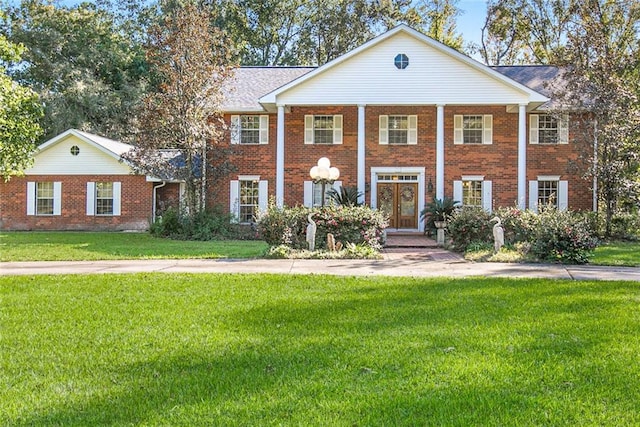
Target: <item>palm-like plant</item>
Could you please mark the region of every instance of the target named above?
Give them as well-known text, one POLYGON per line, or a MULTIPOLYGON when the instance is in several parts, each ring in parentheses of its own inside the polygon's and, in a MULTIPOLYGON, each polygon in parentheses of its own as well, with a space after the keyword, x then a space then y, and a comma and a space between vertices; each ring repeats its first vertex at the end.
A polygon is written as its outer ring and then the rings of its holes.
POLYGON ((358 191, 357 187, 351 186, 350 187, 340 186, 339 191, 333 188, 332 188, 327 192, 329 199, 338 205, 347 207, 358 206, 363 205, 359 200, 364 193, 358 191))
POLYGON ((435 196, 432 201, 425 206, 420 213, 420 220, 425 222, 425 232, 428 230, 436 230, 435 221, 446 221, 448 217, 456 210, 460 202, 456 201, 449 197, 445 197, 442 199, 437 199, 435 196))

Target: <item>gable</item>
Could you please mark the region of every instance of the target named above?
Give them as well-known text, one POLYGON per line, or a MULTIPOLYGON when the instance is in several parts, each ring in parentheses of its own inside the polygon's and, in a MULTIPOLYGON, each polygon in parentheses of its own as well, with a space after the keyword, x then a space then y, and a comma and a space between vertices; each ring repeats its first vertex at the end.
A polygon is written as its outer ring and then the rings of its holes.
POLYGON ((45 143, 39 151, 35 154, 33 166, 24 172, 28 175, 127 175, 131 173, 130 167, 119 161, 116 154, 109 152, 98 145, 88 142, 73 132, 68 131, 59 139, 54 138, 51 143, 45 143), (75 146, 80 150, 76 156, 72 154, 70 149, 75 146))
POLYGON ((406 27, 401 27, 389 35, 376 39, 348 54, 321 67, 289 85, 262 98, 261 102, 289 105, 351 105, 356 104, 379 105, 424 105, 445 104, 449 105, 542 103, 547 100, 544 96, 459 53, 452 50, 406 27), (399 54, 405 54, 409 59, 408 67, 401 70, 394 65, 394 58, 399 54))

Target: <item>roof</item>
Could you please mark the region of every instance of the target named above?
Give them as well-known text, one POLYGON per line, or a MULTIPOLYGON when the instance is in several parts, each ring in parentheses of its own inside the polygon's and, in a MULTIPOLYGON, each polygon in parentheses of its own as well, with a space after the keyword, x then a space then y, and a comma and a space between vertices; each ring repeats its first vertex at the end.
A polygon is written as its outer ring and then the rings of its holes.
POLYGON ((94 146, 104 152, 119 160, 120 160, 121 155, 133 148, 131 145, 86 132, 74 129, 70 129, 45 142, 38 147, 38 151, 41 152, 56 144, 61 141, 66 139, 70 136, 74 136, 94 146))
POLYGON ((541 104, 549 100, 547 97, 533 89, 465 55, 450 47, 431 38, 420 32, 413 29, 405 24, 401 24, 396 27, 380 35, 358 47, 323 65, 307 73, 299 78, 273 90, 260 98, 261 104, 274 104, 278 96, 288 90, 336 66, 362 52, 375 46, 399 33, 407 34, 424 43, 434 49, 441 52, 478 71, 497 80, 510 87, 528 95, 530 98, 530 102, 541 104))
POLYGON ((509 78, 518 82, 546 96, 552 96, 548 83, 557 78, 560 74, 560 70, 558 66, 540 65, 526 65, 522 66, 500 66, 490 67, 509 78))
POLYGON ((235 75, 228 82, 223 89, 225 96, 222 110, 228 112, 243 112, 264 111, 264 109, 258 101, 261 97, 293 81, 299 77, 315 69, 315 67, 242 67, 234 69, 235 75))

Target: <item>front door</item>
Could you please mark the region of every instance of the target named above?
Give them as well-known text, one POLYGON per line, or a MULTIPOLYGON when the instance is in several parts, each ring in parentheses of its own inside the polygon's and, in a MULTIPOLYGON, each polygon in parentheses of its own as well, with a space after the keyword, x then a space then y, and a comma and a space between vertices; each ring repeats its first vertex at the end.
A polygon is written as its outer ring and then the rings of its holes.
POLYGON ((378 183, 377 190, 378 208, 389 215, 389 227, 397 229, 414 229, 418 228, 418 212, 417 208, 418 204, 418 183, 378 183))

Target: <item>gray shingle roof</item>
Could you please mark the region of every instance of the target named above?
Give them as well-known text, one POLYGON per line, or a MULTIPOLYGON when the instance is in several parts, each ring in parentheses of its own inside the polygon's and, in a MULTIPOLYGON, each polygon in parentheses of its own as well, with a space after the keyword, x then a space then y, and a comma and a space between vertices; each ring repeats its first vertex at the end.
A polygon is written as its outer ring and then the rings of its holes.
POLYGON ((263 107, 258 103, 258 99, 264 95, 284 85, 313 70, 315 67, 242 67, 235 70, 235 76, 229 80, 229 84, 224 88, 225 96, 225 100, 223 104, 223 111, 231 112, 256 111, 264 111, 263 107))
MULTIPOLYGON (((264 111, 263 107, 259 104, 258 99, 265 95, 315 69, 315 67, 240 67, 235 70, 235 75, 224 88, 225 96, 225 101, 223 105, 223 111, 229 112, 264 111)), ((560 69, 555 66, 546 66, 529 65, 525 66, 501 66, 491 67, 496 71, 517 82, 524 85, 533 90, 547 96, 551 95, 550 90, 546 83, 554 79, 560 75, 560 69)))

